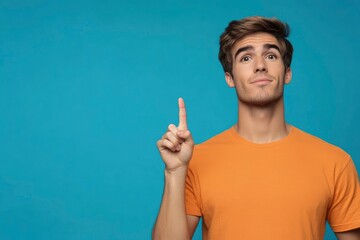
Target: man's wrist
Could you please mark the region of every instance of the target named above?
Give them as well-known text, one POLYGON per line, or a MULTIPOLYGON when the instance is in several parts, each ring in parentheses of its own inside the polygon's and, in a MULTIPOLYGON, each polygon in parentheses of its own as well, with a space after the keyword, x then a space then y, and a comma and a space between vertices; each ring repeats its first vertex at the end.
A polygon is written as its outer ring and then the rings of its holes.
POLYGON ((182 165, 174 169, 169 169, 165 168, 164 173, 165 171, 165 178, 168 180, 172 179, 177 180, 184 180, 186 177, 188 169, 188 165, 182 165))

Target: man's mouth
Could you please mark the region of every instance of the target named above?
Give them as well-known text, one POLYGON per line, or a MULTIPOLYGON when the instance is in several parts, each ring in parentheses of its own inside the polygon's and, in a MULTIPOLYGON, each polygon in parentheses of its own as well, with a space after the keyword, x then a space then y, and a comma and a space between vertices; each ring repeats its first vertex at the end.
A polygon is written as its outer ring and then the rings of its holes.
POLYGON ((251 83, 250 81, 251 84, 260 85, 266 85, 272 82, 272 80, 268 78, 256 78, 258 79, 254 79, 251 83))

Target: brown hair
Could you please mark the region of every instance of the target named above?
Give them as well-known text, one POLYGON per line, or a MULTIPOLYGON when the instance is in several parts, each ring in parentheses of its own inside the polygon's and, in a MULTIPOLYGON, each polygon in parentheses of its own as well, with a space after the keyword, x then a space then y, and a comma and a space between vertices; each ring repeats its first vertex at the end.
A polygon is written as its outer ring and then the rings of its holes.
POLYGON ((280 45, 280 51, 285 68, 286 69, 290 66, 292 58, 293 50, 292 44, 286 39, 290 33, 290 28, 287 23, 282 22, 275 18, 267 18, 256 16, 237 20, 231 21, 225 30, 220 37, 220 47, 218 56, 221 63, 225 72, 232 74, 232 62, 231 50, 234 45, 240 40, 246 36, 250 34, 261 32, 268 33, 272 35, 276 38, 280 45))

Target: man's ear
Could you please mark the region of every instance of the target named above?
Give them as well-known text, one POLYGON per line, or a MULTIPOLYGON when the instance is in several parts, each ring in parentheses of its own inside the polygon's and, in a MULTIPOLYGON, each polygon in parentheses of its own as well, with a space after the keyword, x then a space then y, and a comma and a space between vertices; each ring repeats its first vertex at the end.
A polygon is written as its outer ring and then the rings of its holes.
POLYGON ((286 70, 285 75, 285 84, 289 84, 291 82, 292 76, 292 71, 290 67, 289 66, 286 70))
POLYGON ((231 74, 227 72, 225 72, 225 78, 227 85, 231 88, 233 88, 235 85, 233 78, 231 74))

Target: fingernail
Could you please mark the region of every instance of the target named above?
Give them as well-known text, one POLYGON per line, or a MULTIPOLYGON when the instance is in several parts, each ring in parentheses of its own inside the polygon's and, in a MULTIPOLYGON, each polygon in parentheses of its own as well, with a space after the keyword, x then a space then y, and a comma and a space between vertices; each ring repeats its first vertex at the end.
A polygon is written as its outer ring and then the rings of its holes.
POLYGON ((176 148, 177 151, 180 151, 181 149, 182 148, 178 145, 176 148))

